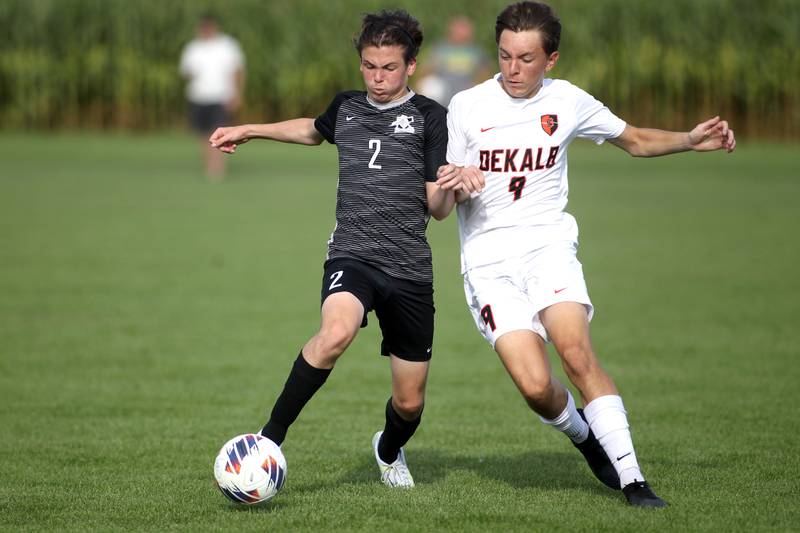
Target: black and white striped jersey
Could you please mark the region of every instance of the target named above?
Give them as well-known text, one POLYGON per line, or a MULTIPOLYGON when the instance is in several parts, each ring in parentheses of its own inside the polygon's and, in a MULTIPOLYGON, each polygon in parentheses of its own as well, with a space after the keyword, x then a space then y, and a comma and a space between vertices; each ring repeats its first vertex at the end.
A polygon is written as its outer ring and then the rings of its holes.
POLYGON ((429 217, 427 206, 426 181, 435 181, 438 167, 446 163, 447 134, 446 109, 436 102, 412 92, 402 99, 382 105, 369 101, 366 92, 350 91, 337 94, 325 113, 315 119, 315 127, 326 140, 337 145, 339 156, 339 179, 336 210, 336 225, 328 245, 328 259, 344 257, 354 258, 371 265, 393 277, 424 283, 432 283, 432 259, 425 233, 429 217))

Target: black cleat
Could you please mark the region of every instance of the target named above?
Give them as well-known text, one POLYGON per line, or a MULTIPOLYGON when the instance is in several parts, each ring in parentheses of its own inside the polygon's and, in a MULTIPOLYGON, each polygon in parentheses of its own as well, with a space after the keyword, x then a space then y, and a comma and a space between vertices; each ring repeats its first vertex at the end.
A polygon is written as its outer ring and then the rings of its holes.
POLYGON ((646 481, 635 481, 622 488, 622 491, 630 505, 642 507, 649 507, 662 508, 667 506, 668 504, 654 493, 646 481))
MULTIPOLYGON (((573 442, 573 445, 582 453, 594 475, 604 484, 608 487, 614 490, 620 490, 621 487, 619 477, 615 469, 606 453, 590 428, 587 439, 583 442, 579 444, 573 442)), ((578 410, 579 415, 585 420, 582 408, 578 410)))

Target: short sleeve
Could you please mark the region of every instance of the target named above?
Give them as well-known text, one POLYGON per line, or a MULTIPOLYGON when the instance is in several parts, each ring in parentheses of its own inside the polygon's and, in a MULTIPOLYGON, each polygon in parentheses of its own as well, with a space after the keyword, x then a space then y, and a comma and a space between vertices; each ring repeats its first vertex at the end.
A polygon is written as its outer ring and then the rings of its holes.
POLYGON ((425 172, 425 180, 431 182, 436 181, 436 175, 439 167, 446 164, 446 152, 448 144, 447 121, 446 117, 447 111, 444 107, 437 103, 431 101, 432 104, 425 115, 425 143, 424 150, 425 172))
POLYGON ((465 131, 461 125, 462 115, 459 96, 457 95, 451 99, 447 119, 448 141, 446 158, 448 162, 457 166, 464 166, 466 160, 467 144, 465 131))
POLYGON ((190 76, 192 72, 191 60, 193 47, 191 42, 183 48, 180 59, 179 64, 179 71, 182 76, 190 76))
POLYGON ((612 113, 605 105, 586 92, 576 87, 577 94, 576 99, 577 137, 590 139, 600 145, 607 139, 615 138, 622 134, 626 126, 625 122, 612 113))
POLYGON ((234 62, 236 68, 240 69, 244 69, 246 63, 244 54, 239 44, 236 40, 232 40, 232 46, 234 62))
POLYGON ((343 92, 336 95, 324 113, 315 119, 314 124, 316 130, 331 144, 335 144, 335 127, 339 108, 343 102, 350 98, 355 93, 349 92, 343 92))

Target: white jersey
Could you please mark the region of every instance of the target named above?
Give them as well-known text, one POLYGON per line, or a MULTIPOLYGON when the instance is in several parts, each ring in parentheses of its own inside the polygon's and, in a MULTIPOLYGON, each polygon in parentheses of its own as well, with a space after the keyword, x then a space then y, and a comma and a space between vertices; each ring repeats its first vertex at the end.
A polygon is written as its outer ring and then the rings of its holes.
POLYGON ((224 34, 218 34, 212 38, 206 39, 195 39, 188 43, 182 53, 180 63, 180 73, 189 79, 186 89, 186 96, 189 101, 196 104, 225 104, 236 95, 235 73, 244 68, 244 56, 236 40, 224 34))
POLYGON ((622 134, 626 124, 591 95, 564 80, 546 79, 538 93, 531 100, 510 97, 500 85, 499 75, 454 96, 449 105, 448 122, 449 137, 447 158, 450 163, 460 166, 478 166, 485 175, 486 187, 458 206, 462 271, 520 256, 556 241, 577 241, 578 233, 574 218, 565 211, 568 194, 567 146, 576 137, 593 139, 598 144, 622 134))

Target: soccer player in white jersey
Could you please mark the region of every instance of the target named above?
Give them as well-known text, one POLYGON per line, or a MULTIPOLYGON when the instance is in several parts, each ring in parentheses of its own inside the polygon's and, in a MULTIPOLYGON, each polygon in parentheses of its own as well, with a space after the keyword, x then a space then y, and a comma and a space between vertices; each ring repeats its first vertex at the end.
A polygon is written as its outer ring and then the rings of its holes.
POLYGON ((652 491, 639 468, 624 407, 614 382, 601 367, 590 342, 589 325, 593 310, 576 252, 578 232, 575 219, 564 210, 567 203, 567 147, 574 138, 588 138, 599 144, 606 140, 635 156, 650 157, 685 151, 734 150, 734 133, 718 116, 684 133, 638 128, 624 122, 586 92, 564 80, 544 78, 557 62, 561 25, 551 8, 542 3, 520 2, 503 9, 496 22, 500 73, 482 84, 457 94, 450 103, 448 118, 448 165, 439 170, 439 185, 456 190, 466 299, 479 330, 493 346, 529 406, 543 421, 566 434, 585 457, 595 475, 609 487, 622 490, 630 505, 662 508, 667 504, 652 491), (545 348, 545 342, 553 342, 569 379, 580 392, 585 408, 578 410, 569 391, 552 374, 545 348))

